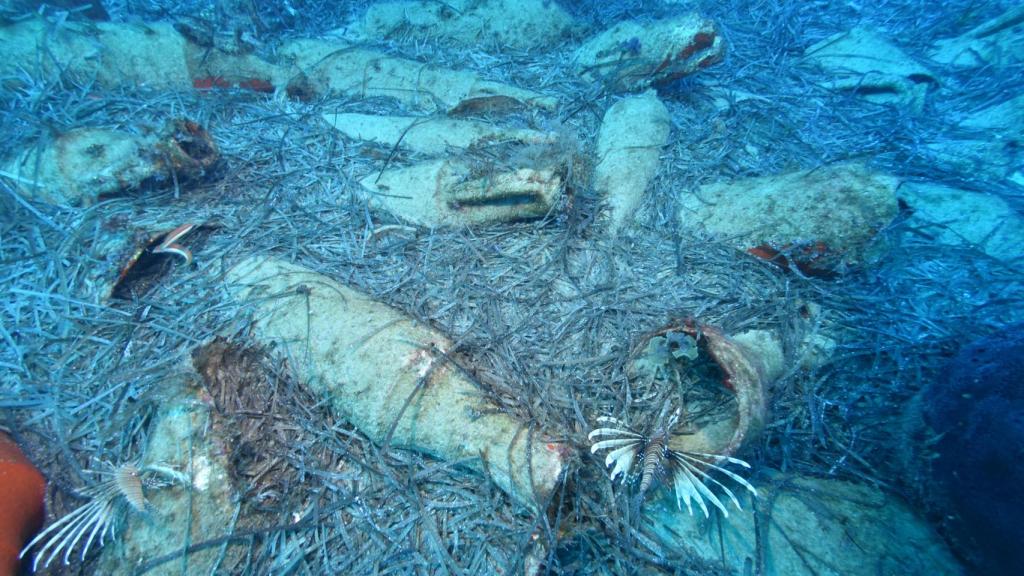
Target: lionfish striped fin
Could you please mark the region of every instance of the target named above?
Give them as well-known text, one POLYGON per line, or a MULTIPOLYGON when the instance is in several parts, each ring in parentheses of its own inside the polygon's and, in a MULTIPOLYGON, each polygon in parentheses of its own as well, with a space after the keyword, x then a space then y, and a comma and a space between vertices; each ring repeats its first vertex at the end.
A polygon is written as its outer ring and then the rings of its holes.
POLYGON ((627 429, 607 428, 599 428, 592 431, 588 435, 588 440, 592 440, 595 438, 603 436, 618 436, 637 439, 643 438, 643 436, 627 429))
POLYGON ((614 481, 620 474, 624 478, 627 476, 632 466, 637 453, 635 449, 635 442, 634 444, 622 447, 609 453, 605 460, 605 466, 608 467, 614 462, 615 466, 611 473, 611 479, 614 481))
POLYGON ((629 445, 630 446, 635 445, 641 442, 641 439, 631 438, 620 438, 607 440, 594 443, 591 448, 591 452, 595 453, 600 450, 605 449, 611 449, 629 445))
MULTIPOLYGON (((756 488, 745 479, 737 474, 715 463, 700 459, 694 457, 694 453, 680 452, 673 452, 674 457, 693 460, 724 475, 735 482, 740 485, 756 497, 758 494, 756 488)), ((715 455, 699 454, 701 456, 715 459, 724 460, 730 463, 737 464, 749 469, 750 465, 744 461, 736 458, 715 455)), ((737 508, 742 508, 737 504, 737 508)))

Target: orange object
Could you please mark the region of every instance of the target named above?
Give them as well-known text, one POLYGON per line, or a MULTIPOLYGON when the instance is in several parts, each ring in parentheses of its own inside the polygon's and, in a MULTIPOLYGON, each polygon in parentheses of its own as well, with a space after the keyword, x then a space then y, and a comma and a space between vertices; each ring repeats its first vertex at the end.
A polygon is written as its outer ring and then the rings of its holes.
POLYGON ((193 78, 193 86, 195 89, 208 90, 215 88, 227 88, 231 87, 231 84, 221 76, 208 76, 204 77, 193 78))
POLYGON ((275 89, 272 83, 266 80, 258 78, 250 78, 250 79, 239 82, 239 87, 245 89, 257 92, 266 93, 274 93, 275 89))
POLYGON ((0 431, 0 576, 12 576, 16 574, 19 566, 19 554, 24 545, 42 525, 44 518, 44 502, 46 482, 45 478, 25 456, 15 442, 7 435, 0 431))
POLYGON ((837 274, 826 265, 837 255, 823 242, 817 241, 811 244, 804 246, 783 245, 781 249, 777 249, 767 244, 763 244, 747 249, 749 254, 768 261, 786 271, 790 271, 792 267, 790 260, 783 252, 784 251, 794 258, 796 269, 806 276, 832 280, 837 274))

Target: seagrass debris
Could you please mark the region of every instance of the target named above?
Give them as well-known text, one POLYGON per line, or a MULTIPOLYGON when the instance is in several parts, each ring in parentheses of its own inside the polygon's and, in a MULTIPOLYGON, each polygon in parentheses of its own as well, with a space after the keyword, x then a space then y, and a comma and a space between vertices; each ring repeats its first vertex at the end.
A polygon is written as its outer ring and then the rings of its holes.
POLYGON ((238 301, 246 304, 252 315, 252 337, 262 345, 273 346, 288 359, 294 371, 315 394, 327 397, 333 410, 375 442, 422 452, 484 473, 518 503, 534 511, 543 511, 564 469, 568 451, 564 445, 548 442, 540 432, 500 411, 484 398, 484 393, 445 354, 453 349, 451 340, 394 309, 316 272, 281 260, 249 258, 231 268, 224 279, 238 301))
MULTIPOLYGON (((680 186, 703 179, 711 180, 731 177, 735 174, 775 172, 780 166, 811 166, 822 157, 843 156, 863 149, 864 140, 875 137, 879 125, 886 124, 884 132, 898 138, 910 135, 908 142, 916 142, 912 132, 918 130, 915 124, 910 130, 899 121, 893 123, 891 115, 880 114, 879 107, 868 105, 851 98, 825 96, 823 101, 816 100, 821 95, 807 87, 818 78, 805 71, 796 72, 795 83, 793 75, 758 74, 746 77, 733 72, 750 70, 749 64, 771 70, 794 71, 792 52, 784 47, 795 37, 799 40, 800 29, 788 30, 782 19, 765 30, 755 24, 777 9, 781 15, 785 8, 765 8, 766 4, 760 3, 755 20, 743 14, 723 24, 730 29, 732 46, 753 56, 749 58, 734 58, 723 69, 722 84, 739 89, 744 88, 758 94, 769 94, 771 99, 745 101, 731 110, 730 123, 742 128, 743 138, 725 137, 722 153, 728 153, 730 157, 714 164, 699 156, 690 164, 674 163, 671 180, 680 186), (800 127, 792 138, 768 134, 760 128, 763 121, 788 127, 800 127), (755 147, 760 151, 755 154, 743 152, 745 147, 755 147), (751 24, 749 30, 743 29, 738 23, 751 24), (835 123, 837 117, 851 122, 835 123), (808 106, 809 101, 822 106, 808 106), (769 39, 771 32, 779 34, 769 39)), ((804 469, 813 469, 812 473, 825 473, 834 465, 837 474, 848 476, 860 473, 863 469, 844 456, 848 447, 841 432, 862 426, 862 419, 833 419, 831 425, 840 433, 823 439, 813 433, 813 418, 796 417, 783 425, 788 426, 785 432, 786 448, 794 451, 791 463, 795 462, 804 469), (813 462, 807 465, 805 457, 813 453, 813 462)), ((866 318, 860 325, 867 331, 903 335, 922 330, 921 325, 906 322, 907 300, 914 291, 909 284, 903 284, 901 288, 908 288, 901 293, 874 286, 870 287, 872 298, 882 299, 888 296, 890 304, 881 310, 860 302, 861 308, 853 319, 866 318)), ((818 399, 829 406, 844 407, 853 394, 841 379, 830 379, 815 394, 815 398, 802 394, 799 385, 782 392, 775 400, 776 405, 795 412, 812 400, 818 399)), ((876 399, 878 406, 886 403, 905 386, 905 381, 897 377, 887 378, 888 366, 883 359, 881 366, 867 370, 854 381, 867 386, 878 386, 876 399)), ((928 342, 933 341, 939 330, 959 326, 981 325, 970 320, 974 317, 969 308, 953 307, 957 312, 951 316, 946 314, 932 315, 932 309, 915 309, 909 313, 915 318, 929 318, 936 322, 936 327, 924 328, 925 334, 920 335, 928 342)), ((914 350, 893 341, 896 337, 874 339, 853 337, 844 342, 844 348, 851 354, 863 354, 865 345, 870 356, 873 346, 894 346, 897 351, 908 354, 899 361, 919 362, 921 358, 914 350)), ((739 270, 749 268, 725 255, 715 252, 722 276, 712 275, 717 280, 732 282, 745 288, 749 283, 739 270)), ((951 112, 956 116, 964 106, 972 106, 984 98, 995 98, 998 94, 988 89, 994 84, 1001 85, 991 77, 984 81, 985 74, 977 76, 982 88, 951 112)), ((976 278, 987 278, 983 268, 971 264, 984 264, 984 259, 958 261, 954 258, 955 277, 974 273, 976 278)), ((925 238, 917 237, 918 244, 915 252, 902 258, 914 257, 916 263, 929 263, 938 252, 925 238)), ((214 112, 234 108, 234 103, 245 96, 223 95, 223 98, 204 98, 203 108, 214 112)), ((251 190, 251 197, 261 198, 265 191, 261 186, 267 179, 266 169, 255 170, 242 184, 251 190)), ((878 451, 879 441, 870 438, 857 449, 869 462, 885 466, 878 451)), ((625 557, 630 553, 627 547, 613 541, 603 543, 606 553, 617 560, 625 557)), ((284 116, 291 112, 290 104, 266 101, 261 108, 268 116, 275 112, 284 116)), ((314 250, 314 259, 333 259, 339 252, 325 250, 309 242, 303 249, 314 250)), ((532 346, 509 347, 515 355, 530 360, 536 359, 532 346)), ((284 149, 285 158, 301 155, 303 143, 297 139, 284 149)), ((251 127, 260 127, 258 122, 239 129, 232 137, 242 141, 256 133, 251 127)), ((662 242, 668 239, 668 231, 654 231, 644 239, 653 242, 662 242)), ((679 134, 680 150, 700 139, 693 134, 679 134)), ((927 119, 927 126, 935 126, 949 119, 951 115, 937 114, 927 119)), ((58 90, 43 100, 48 103, 58 102, 69 92, 58 90)), ((681 116, 676 120, 685 124, 689 119, 687 107, 676 107, 673 111, 681 116)), ((260 237, 239 229, 239 237, 246 242, 260 242, 260 237)), ((279 226, 284 218, 300 218, 296 212, 285 212, 280 219, 273 220, 270 226, 279 226)), ((929 25, 941 20, 941 13, 921 15, 929 25)), ((937 279, 922 277, 920 285, 929 290, 935 286, 937 279)), ((604 371, 603 367, 599 370, 587 370, 584 382, 601 381, 601 373, 595 379, 589 374, 604 371)), ((854 296, 860 287, 843 286, 843 296, 854 296), (848 288, 853 292, 844 292, 848 288)), ((583 390, 584 395, 590 394, 595 388, 572 383, 573 390, 583 390)), ((657 315, 670 313, 660 303, 649 310, 657 315)), ((246 158, 261 151, 256 141, 246 151, 246 158)), ((636 327, 633 318, 625 317, 618 320, 624 326, 636 327)), ((310 170, 310 177, 326 180, 330 175, 310 170)), ((599 501, 592 506, 599 511, 608 509, 608 501, 599 501)), ((923 167, 921 162, 916 161, 904 166, 908 171, 923 167)), ((692 113, 700 120, 707 111, 696 107, 692 113)), ((237 108, 237 113, 250 115, 245 119, 252 119, 252 113, 257 109, 253 107, 247 112, 237 108)), ((657 258, 653 253, 636 260, 637 264, 650 262, 646 257, 657 258)), ((552 420, 561 426, 572 419, 556 417, 552 420)), ((994 302, 984 307, 986 311, 1001 306, 994 302)), ((828 30, 840 29, 830 22, 825 24, 828 30)), ((785 281, 775 275, 771 275, 772 283, 785 281)), ((768 452, 765 459, 778 462, 772 453, 768 452)), ((541 230, 540 240, 546 238, 549 229, 541 230)), ((635 275, 627 278, 646 283, 644 279, 635 275)), ((278 238, 289 238, 288 233, 272 235, 278 238)), ((764 303, 771 306, 779 301, 766 299, 764 303)), ((455 302, 458 298, 445 294, 444 298, 455 302)), ((897 279, 906 279, 902 272, 896 271, 897 279)), ((310 551, 310 558, 320 559, 316 552, 310 551)), ((486 235, 480 240, 485 243, 493 240, 486 235)), ((342 242, 340 251, 352 249, 342 242)), ((765 286, 762 295, 771 293, 769 286, 765 286)), ((498 61, 505 63, 516 60, 512 57, 498 61)), ((110 440, 109 435, 101 435, 98 440, 110 440)), ((582 342, 588 346, 593 345, 588 337, 582 342)), ((524 243, 538 240, 531 235, 524 243)), ((74 453, 81 455, 80 447, 75 446, 74 453)), ((222 207, 231 215, 234 211, 229 207, 222 207)), ((329 222, 336 230, 337 219, 329 222)), ((187 315, 189 324, 194 326, 191 315, 187 315)), ((546 342, 539 336, 538 347, 546 342)), ((97 384, 104 391, 108 384, 97 384)), ((601 514, 593 514, 591 518, 602 518, 601 514)), ((367 282, 382 282, 378 277, 367 282)), ((879 473, 885 475, 890 471, 882 469, 879 473)), ((330 541, 336 544, 340 539, 336 537, 330 541)), ((508 532, 503 530, 495 530, 496 534, 508 532)), ((394 515, 399 513, 389 509, 389 514, 394 515)), ((874 517, 869 516, 865 521, 873 521, 874 517)), ((638 266, 637 271, 649 269, 638 266)), ((897 27, 910 22, 896 23, 897 27)), ((757 293, 756 285, 750 293, 757 293)), ((687 262, 698 262, 695 257, 687 262)), ((561 378, 566 383, 571 378, 561 378)), ((834 18, 843 17, 835 13, 834 18)), ((507 69, 516 68, 510 64, 507 69)), ((936 296, 931 302, 939 300, 936 296)))
POLYGON ((671 125, 670 113, 654 92, 650 90, 639 96, 628 97, 618 101, 607 110, 602 120, 597 145, 598 163, 594 171, 594 189, 604 197, 607 208, 607 226, 610 233, 616 234, 631 223, 651 180, 657 172, 662 150, 668 142, 671 125))

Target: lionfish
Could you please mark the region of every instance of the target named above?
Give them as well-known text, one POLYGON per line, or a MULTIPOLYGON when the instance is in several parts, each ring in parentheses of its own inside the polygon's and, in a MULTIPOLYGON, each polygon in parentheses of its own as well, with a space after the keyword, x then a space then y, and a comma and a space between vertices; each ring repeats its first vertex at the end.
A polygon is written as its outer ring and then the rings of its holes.
POLYGON ((737 474, 722 467, 722 463, 735 464, 749 469, 750 465, 744 461, 730 456, 672 450, 668 447, 669 433, 677 422, 679 414, 678 409, 667 424, 657 426, 654 433, 647 435, 641 434, 615 418, 605 416, 598 418, 598 422, 607 423, 611 426, 597 428, 588 435, 589 440, 602 437, 611 438, 595 442, 590 449, 592 453, 605 449, 611 449, 605 460, 606 467, 615 464, 610 476, 613 481, 621 475, 624 482, 640 480, 636 502, 640 503, 655 481, 661 482, 671 478, 679 510, 685 502, 688 512, 693 515, 692 502, 696 502, 705 515, 709 517, 708 501, 727 517, 729 511, 708 485, 710 483, 723 491, 738 509, 742 510, 742 506, 733 491, 711 475, 711 471, 722 474, 757 496, 756 489, 747 481, 737 474), (639 463, 635 471, 633 463, 639 463))
POLYGON ((110 477, 97 484, 81 490, 81 494, 88 498, 87 502, 53 523, 33 538, 21 551, 20 557, 24 558, 37 543, 42 545, 36 550, 32 569, 37 571, 41 562, 45 568, 63 551, 63 564, 69 564, 74 549, 85 537, 80 558, 84 560, 94 541, 101 547, 107 537, 113 538, 117 529, 118 518, 126 508, 144 514, 149 506, 143 491, 144 486, 156 488, 167 486, 168 482, 155 479, 150 475, 154 473, 178 482, 187 482, 187 476, 166 466, 156 465, 141 467, 137 464, 127 463, 112 468, 113 472, 99 472, 110 477))

